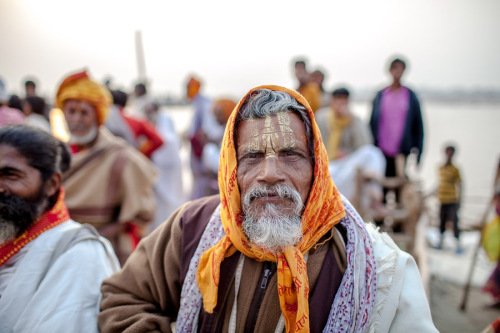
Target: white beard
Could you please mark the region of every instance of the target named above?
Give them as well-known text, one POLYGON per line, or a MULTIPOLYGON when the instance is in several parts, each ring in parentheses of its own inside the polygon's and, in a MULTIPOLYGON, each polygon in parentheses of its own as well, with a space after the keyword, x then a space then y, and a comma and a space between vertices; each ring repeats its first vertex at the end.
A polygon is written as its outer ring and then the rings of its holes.
POLYGON ((84 145, 89 143, 93 141, 96 137, 98 133, 98 125, 94 123, 88 133, 82 136, 79 136, 71 134, 70 137, 69 143, 71 144, 84 145))
POLYGON ((299 193, 287 186, 280 185, 268 188, 256 188, 250 191, 245 195, 243 207, 245 215, 242 227, 249 240, 255 244, 274 253, 281 252, 286 246, 297 246, 303 235, 301 217, 301 212, 303 208, 301 198, 299 193), (280 197, 291 199, 295 206, 292 215, 284 215, 277 204, 271 203, 267 203, 263 206, 263 210, 258 218, 256 213, 251 207, 250 201, 256 196, 263 195, 267 192, 276 192, 280 197))

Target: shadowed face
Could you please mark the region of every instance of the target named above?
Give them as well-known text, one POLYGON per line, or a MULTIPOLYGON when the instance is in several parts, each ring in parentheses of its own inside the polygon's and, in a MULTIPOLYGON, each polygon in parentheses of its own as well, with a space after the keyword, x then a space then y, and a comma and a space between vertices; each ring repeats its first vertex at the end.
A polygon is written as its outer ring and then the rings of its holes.
POLYGON ((243 213, 245 213, 245 206, 252 210, 257 218, 264 213, 266 204, 271 204, 283 215, 294 215, 297 209, 296 201, 293 195, 286 193, 296 191, 301 202, 301 208, 306 202, 313 182, 313 169, 312 158, 309 153, 304 125, 298 116, 290 112, 282 111, 276 115, 263 118, 250 119, 242 122, 238 128, 236 140, 237 144, 237 160, 238 164, 237 177, 242 201, 243 213), (284 191, 272 190, 275 185, 283 185, 293 191, 284 191), (243 202, 248 193, 247 204, 243 202), (257 190, 265 188, 268 190, 257 190))
POLYGON ((393 79, 395 82, 399 82, 400 81, 405 69, 405 67, 402 63, 398 62, 392 65, 390 69, 390 73, 393 78, 393 79))

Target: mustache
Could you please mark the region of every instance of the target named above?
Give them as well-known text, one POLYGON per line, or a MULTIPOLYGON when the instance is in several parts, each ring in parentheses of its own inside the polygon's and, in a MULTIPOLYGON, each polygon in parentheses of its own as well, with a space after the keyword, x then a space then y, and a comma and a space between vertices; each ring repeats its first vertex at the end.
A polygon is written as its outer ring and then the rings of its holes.
POLYGON ((78 131, 82 131, 87 129, 87 126, 83 125, 85 124, 77 123, 68 123, 68 129, 71 131, 77 130, 78 131))
POLYGON ((299 214, 305 206, 302 203, 302 199, 299 192, 288 186, 283 184, 279 184, 271 186, 267 185, 256 187, 252 189, 246 193, 243 202, 244 210, 247 211, 251 204, 255 199, 263 197, 276 196, 282 199, 286 199, 291 200, 295 207, 295 213, 299 214))

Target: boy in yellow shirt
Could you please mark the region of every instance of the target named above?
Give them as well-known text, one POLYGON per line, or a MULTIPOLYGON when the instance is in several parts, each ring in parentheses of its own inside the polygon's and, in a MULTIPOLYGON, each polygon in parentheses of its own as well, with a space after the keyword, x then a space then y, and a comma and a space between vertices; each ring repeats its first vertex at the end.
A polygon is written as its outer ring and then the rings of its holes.
POLYGON ((440 202, 440 228, 441 236, 438 248, 442 248, 444 235, 446 228, 446 224, 449 220, 453 222, 454 231, 454 235, 457 240, 457 244, 456 253, 459 254, 462 252, 459 241, 460 231, 458 225, 458 210, 460 206, 461 196, 461 178, 459 170, 452 162, 455 151, 455 146, 448 146, 445 148, 446 162, 439 169, 439 176, 440 180, 438 190, 438 198, 440 202))

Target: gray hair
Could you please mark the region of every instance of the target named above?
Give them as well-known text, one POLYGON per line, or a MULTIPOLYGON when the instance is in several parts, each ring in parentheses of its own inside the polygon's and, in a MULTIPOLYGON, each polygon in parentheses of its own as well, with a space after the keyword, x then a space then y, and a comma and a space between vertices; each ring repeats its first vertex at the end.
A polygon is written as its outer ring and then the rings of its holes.
POLYGON ((245 99, 235 120, 235 139, 239 123, 248 119, 261 118, 275 115, 281 111, 287 111, 295 114, 300 118, 304 125, 307 139, 307 146, 314 166, 315 161, 314 146, 314 138, 312 128, 312 123, 306 107, 301 104, 294 98, 286 92, 269 90, 270 89, 261 89, 253 92, 245 99))

